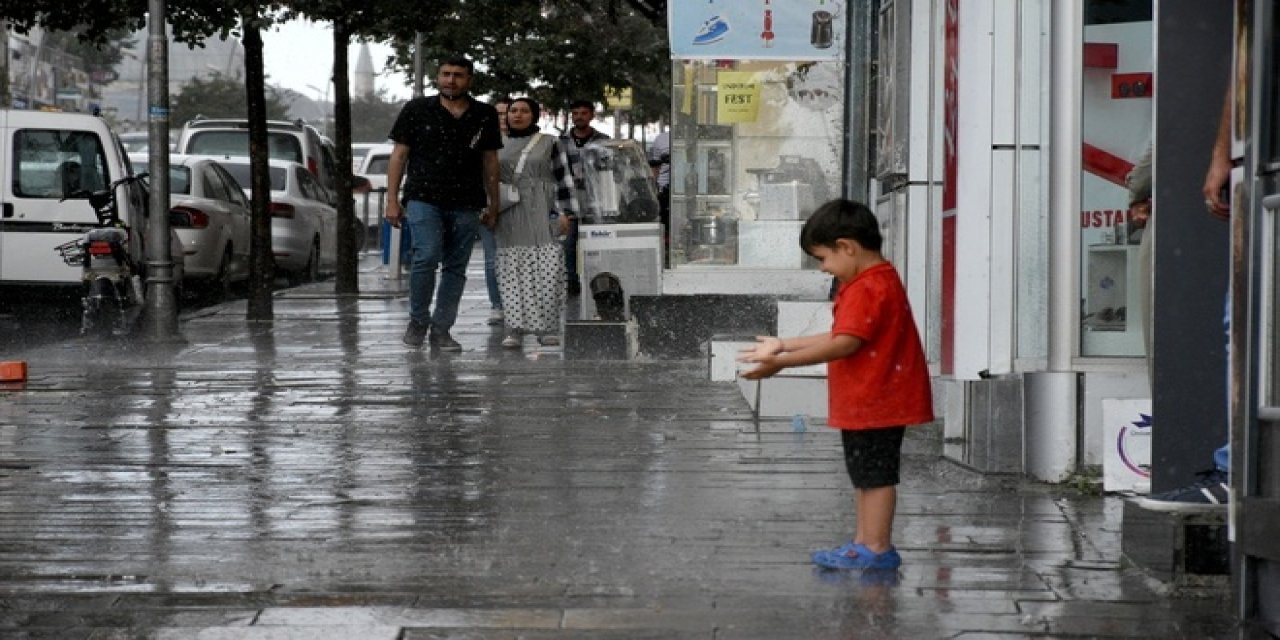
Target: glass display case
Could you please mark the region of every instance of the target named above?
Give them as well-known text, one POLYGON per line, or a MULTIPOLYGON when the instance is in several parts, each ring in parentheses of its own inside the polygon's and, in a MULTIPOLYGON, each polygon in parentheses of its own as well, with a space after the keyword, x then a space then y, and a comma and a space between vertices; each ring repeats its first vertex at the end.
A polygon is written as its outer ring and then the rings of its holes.
POLYGON ((677 269, 712 265, 788 269, 815 268, 798 247, 799 229, 816 207, 839 194, 843 112, 842 66, 838 62, 721 61, 676 61, 675 68, 671 168, 671 266, 677 269))

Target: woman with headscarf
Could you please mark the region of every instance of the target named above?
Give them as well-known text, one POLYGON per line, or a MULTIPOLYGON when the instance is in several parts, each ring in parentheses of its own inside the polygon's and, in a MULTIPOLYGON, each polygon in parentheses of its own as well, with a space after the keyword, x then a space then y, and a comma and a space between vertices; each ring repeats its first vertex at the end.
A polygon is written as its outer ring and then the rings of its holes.
POLYGON ((558 238, 569 230, 569 221, 578 210, 567 159, 555 136, 541 133, 537 124, 540 114, 540 106, 530 98, 516 98, 509 104, 507 112, 507 135, 499 155, 502 183, 515 185, 519 193, 518 201, 499 212, 496 220, 481 220, 493 228, 497 241, 497 273, 507 332, 502 343, 506 348, 520 348, 524 334, 535 334, 543 346, 557 345, 565 302, 565 289, 563 283, 563 250, 558 238))

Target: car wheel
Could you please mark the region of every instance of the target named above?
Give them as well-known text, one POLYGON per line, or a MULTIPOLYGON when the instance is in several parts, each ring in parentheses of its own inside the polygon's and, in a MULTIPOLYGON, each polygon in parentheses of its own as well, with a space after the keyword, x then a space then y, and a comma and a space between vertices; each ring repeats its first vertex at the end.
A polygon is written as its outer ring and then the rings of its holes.
POLYGON ((212 282, 211 281, 209 292, 214 301, 223 301, 229 299, 231 295, 232 279, 231 266, 233 253, 230 244, 224 250, 218 269, 212 282))
POLYGON ((313 241, 307 264, 304 271, 304 280, 307 282, 319 282, 321 273, 320 266, 320 242, 318 238, 313 241))

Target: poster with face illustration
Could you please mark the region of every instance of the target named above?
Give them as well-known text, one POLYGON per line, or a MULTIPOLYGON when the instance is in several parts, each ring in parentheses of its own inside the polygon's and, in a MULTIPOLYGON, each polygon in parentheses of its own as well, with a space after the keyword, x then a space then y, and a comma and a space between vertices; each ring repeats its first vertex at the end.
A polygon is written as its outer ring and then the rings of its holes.
POLYGON ((668 3, 671 52, 673 58, 686 59, 824 60, 841 59, 844 51, 844 26, 846 18, 843 0, 688 0, 668 3))

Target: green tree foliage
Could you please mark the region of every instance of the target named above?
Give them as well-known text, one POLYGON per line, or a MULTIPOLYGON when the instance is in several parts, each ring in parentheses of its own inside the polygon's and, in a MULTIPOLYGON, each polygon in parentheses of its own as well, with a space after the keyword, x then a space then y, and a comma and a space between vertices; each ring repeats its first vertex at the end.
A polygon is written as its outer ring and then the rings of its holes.
MULTIPOLYGON (((111 29, 104 32, 101 38, 89 39, 84 36, 85 30, 83 26, 71 31, 56 31, 47 33, 44 46, 48 48, 59 49, 82 60, 86 71, 93 72, 114 70, 124 58, 125 54, 136 50, 137 43, 132 38, 132 33, 119 29, 111 29)), ((97 84, 108 84, 114 79, 105 79, 97 84)))
MULTIPOLYGON (((661 119, 669 110, 670 63, 665 24, 666 2, 657 0, 445 0, 449 27, 429 34, 423 54, 429 66, 450 54, 464 54, 480 65, 472 92, 481 95, 530 95, 550 109, 561 110, 576 98, 604 102, 608 87, 632 88, 637 107, 634 115, 643 122, 661 119)), ((413 53, 404 39, 395 59, 398 66, 411 74, 413 53)))
MULTIPOLYGON (((215 73, 209 79, 193 78, 177 93, 171 96, 171 106, 170 120, 175 124, 180 124, 199 116, 210 118, 248 118, 248 113, 244 82, 215 73)), ((275 88, 267 87, 265 98, 267 119, 288 119, 288 107, 275 88)))
POLYGON ((388 100, 385 89, 379 89, 376 95, 356 98, 351 101, 352 140, 356 142, 385 142, 395 120, 405 102, 388 100))

